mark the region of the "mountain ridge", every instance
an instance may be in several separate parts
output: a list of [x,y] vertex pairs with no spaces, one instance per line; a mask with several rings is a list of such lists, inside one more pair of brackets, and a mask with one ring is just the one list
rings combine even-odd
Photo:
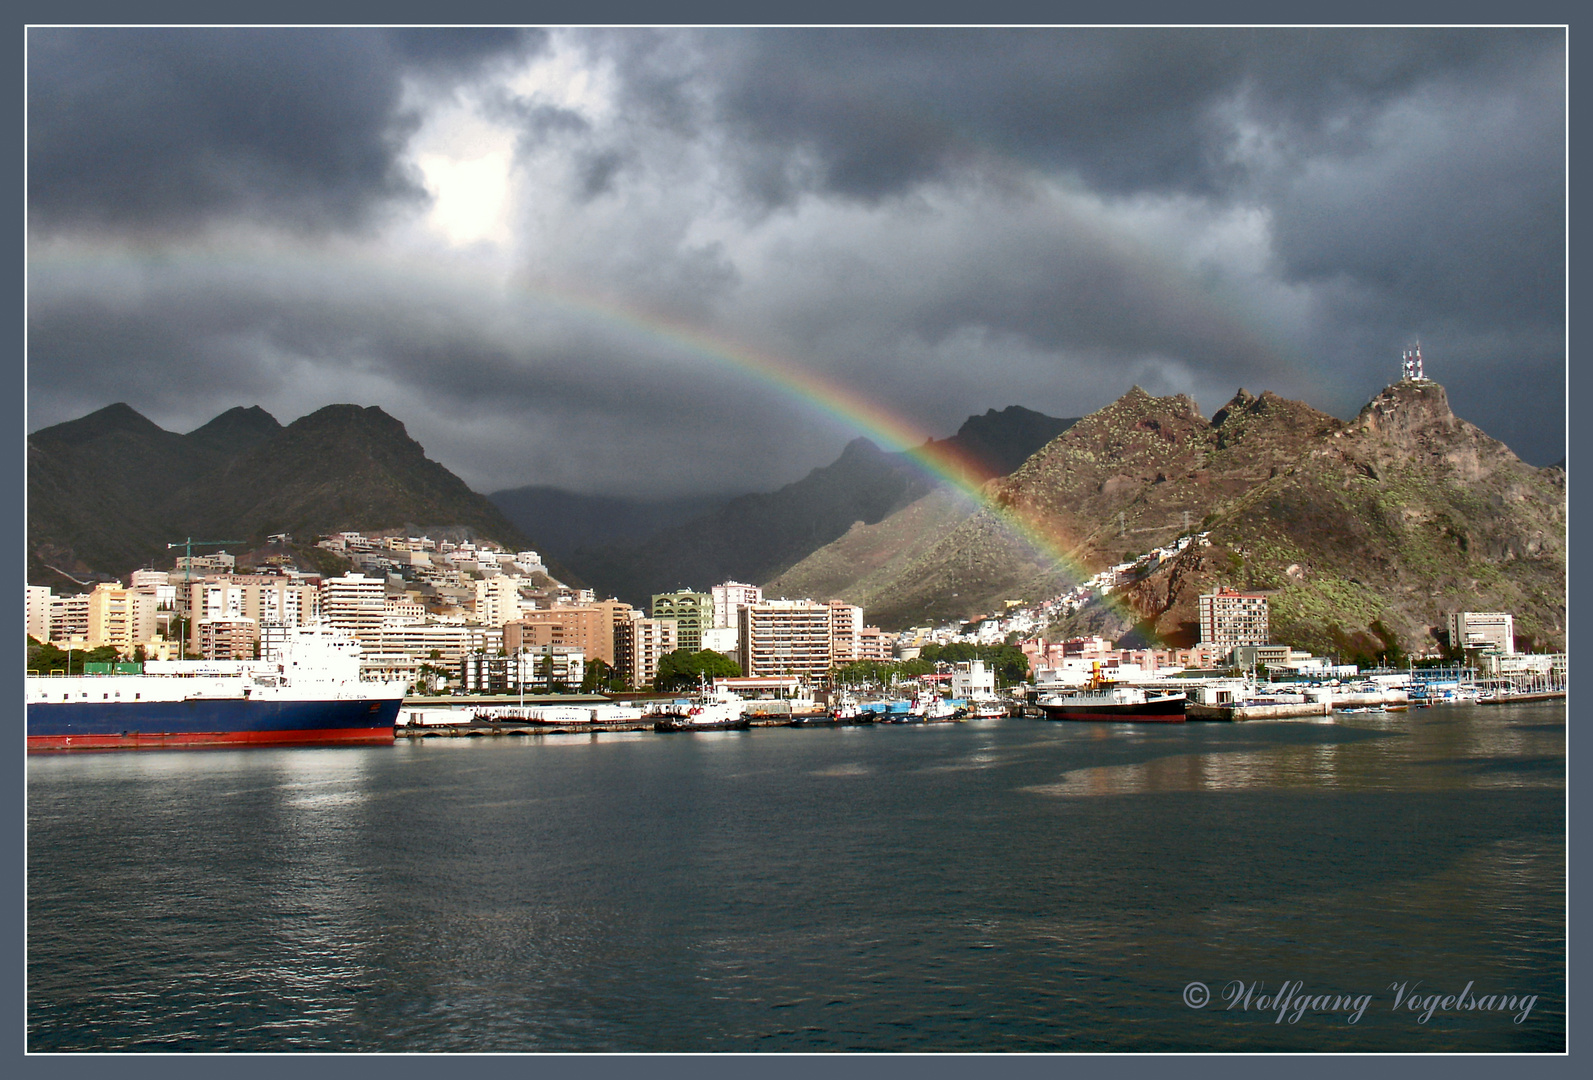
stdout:
[[139,566],[171,558],[164,545],[182,535],[235,538],[255,544],[271,533],[288,532],[300,537],[341,530],[374,531],[411,525],[462,526],[512,548],[531,547],[531,542],[486,499],[426,455],[401,423],[376,406],[329,405],[282,427],[259,406],[233,408],[185,436],[164,430],[122,402],[80,418],[37,431],[28,437],[28,581],[58,585],[61,574],[122,577]]
[[[681,587],[704,589],[723,580],[762,581],[774,577],[859,525],[873,525],[930,493],[942,483],[906,454],[886,452],[865,436],[850,439],[836,460],[773,492],[748,494],[728,499],[717,508],[633,542],[592,546],[567,553],[566,562],[598,590],[644,606],[653,594]],[[1025,457],[1076,420],[1051,417],[1017,406],[969,417],[951,438],[930,441],[938,459],[954,461],[965,482],[980,483]]]
[[1425,381],[1396,383],[1375,396],[1352,421],[1341,421],[1303,403],[1241,389],[1208,422],[1187,396],[1155,398],[1138,387],[1068,429],[1008,476],[985,485],[985,497],[1065,556],[1063,563],[1018,540],[986,509],[973,510],[942,533],[933,546],[882,582],[877,567],[862,565],[845,581],[843,541],[786,571],[775,583],[799,593],[810,582],[829,585],[818,598],[868,597],[882,626],[899,626],[927,619],[977,617],[1013,598],[1035,600],[1062,592],[1082,577],[1174,540],[1185,531],[1208,533],[1206,540],[1119,591],[1129,615],[1097,602],[1056,625],[1054,632],[1124,635],[1136,629],[1168,643],[1191,644],[1198,593],[1223,584],[1272,592],[1273,625],[1295,643],[1341,653],[1393,641],[1405,649],[1430,648],[1444,610],[1513,610],[1524,638],[1551,643],[1564,641],[1565,472],[1522,463],[1508,448],[1451,412],[1443,386]]

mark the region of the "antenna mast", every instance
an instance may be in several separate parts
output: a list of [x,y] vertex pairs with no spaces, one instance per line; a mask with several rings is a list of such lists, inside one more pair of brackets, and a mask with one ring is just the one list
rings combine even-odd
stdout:
[[1423,364],[1419,341],[1414,346],[1404,350],[1402,354],[1402,376],[1405,381],[1427,381],[1423,368]]

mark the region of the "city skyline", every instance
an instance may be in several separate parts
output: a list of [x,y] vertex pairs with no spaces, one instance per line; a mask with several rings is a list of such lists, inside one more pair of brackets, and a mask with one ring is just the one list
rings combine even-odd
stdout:
[[1457,411],[1538,465],[1561,459],[1564,434],[1564,33],[1559,30],[184,30],[29,30],[29,430],[125,401],[167,429],[190,430],[233,405],[261,405],[285,423],[334,401],[382,406],[445,465],[481,492],[533,483],[629,497],[772,489],[832,460],[847,438],[948,436],[967,415],[1016,403],[1058,416],[1086,415],[1138,384],[1154,394],[1190,393],[1208,416],[1239,387],[1278,392],[1346,417],[1398,374],[1399,350],[1418,339]]

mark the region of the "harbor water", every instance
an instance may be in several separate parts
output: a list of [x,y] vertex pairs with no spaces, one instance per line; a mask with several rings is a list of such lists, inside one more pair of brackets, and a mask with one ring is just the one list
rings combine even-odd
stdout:
[[1559,1051],[1565,1046],[1565,702],[1234,724],[1067,724],[1017,718],[941,725],[401,741],[393,746],[32,755],[28,762],[27,1047],[33,1051],[827,1052],[832,1051]]

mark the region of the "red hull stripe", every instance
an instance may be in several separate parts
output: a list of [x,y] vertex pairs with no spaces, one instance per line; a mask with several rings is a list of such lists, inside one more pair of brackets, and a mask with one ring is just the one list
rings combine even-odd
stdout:
[[192,733],[33,735],[27,737],[27,750],[80,750],[210,746],[392,743],[394,736],[393,726],[369,728]]
[[1047,711],[1047,717],[1054,720],[1077,721],[1136,722],[1181,723],[1186,719],[1183,712],[1159,714],[1118,712],[1114,713],[1067,710],[1059,711]]

